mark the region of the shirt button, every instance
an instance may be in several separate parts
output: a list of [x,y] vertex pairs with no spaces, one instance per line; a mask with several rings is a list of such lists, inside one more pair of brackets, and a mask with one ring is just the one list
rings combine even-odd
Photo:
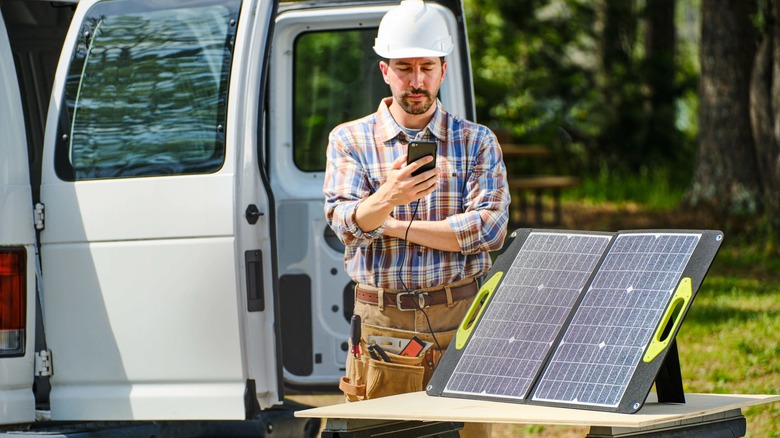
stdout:
[[418,250],[417,255],[421,257],[423,255],[422,251],[419,251]]

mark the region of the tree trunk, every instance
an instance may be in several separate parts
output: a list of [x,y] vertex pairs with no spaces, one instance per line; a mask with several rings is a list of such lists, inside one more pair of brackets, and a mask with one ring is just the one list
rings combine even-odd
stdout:
[[643,149],[649,157],[656,156],[658,161],[679,159],[682,154],[681,147],[681,140],[675,125],[676,110],[675,105],[678,95],[675,84],[675,72],[676,68],[675,55],[676,36],[674,19],[676,0],[648,0],[646,8],[648,26],[646,33],[646,79],[649,90],[649,108],[646,133]]
[[754,1],[702,0],[701,61],[701,80],[699,92],[699,135],[693,185],[688,194],[687,201],[691,206],[709,208],[722,215],[729,216],[750,216],[761,211],[761,192],[754,139],[751,128],[749,96],[750,77],[757,46],[757,32],[752,21],[756,8]]
[[780,109],[777,105],[780,100],[780,23],[777,18],[777,13],[780,9],[780,0],[774,0],[767,3],[767,8],[764,12],[765,34],[757,53],[750,87],[751,115],[753,133],[756,143],[756,154],[759,179],[764,196],[764,202],[771,235],[776,235],[780,230]]
[[600,37],[600,60],[601,80],[599,92],[603,95],[606,106],[604,126],[597,141],[600,150],[611,167],[623,166],[633,171],[637,171],[643,163],[644,152],[641,148],[644,136],[643,130],[646,116],[644,112],[641,80],[633,60],[633,51],[636,46],[638,17],[636,2],[621,0],[605,0],[603,4],[602,17],[602,27]]

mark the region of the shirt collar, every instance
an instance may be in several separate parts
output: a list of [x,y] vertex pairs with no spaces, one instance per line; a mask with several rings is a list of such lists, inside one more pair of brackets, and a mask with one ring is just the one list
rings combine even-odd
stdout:
[[[392,102],[393,97],[387,97],[380,102],[377,112],[377,125],[374,131],[375,140],[377,144],[382,144],[392,140],[399,136],[403,131],[390,112],[389,106]],[[424,130],[429,132],[435,138],[442,141],[446,141],[446,120],[447,112],[443,108],[441,102],[437,99],[435,112],[432,118]]]

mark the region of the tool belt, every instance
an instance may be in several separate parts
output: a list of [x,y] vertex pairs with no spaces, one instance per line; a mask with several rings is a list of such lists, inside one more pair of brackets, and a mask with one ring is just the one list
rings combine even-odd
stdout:
[[[427,342],[433,341],[431,335],[427,334],[374,326],[363,324],[363,336],[360,342],[360,354],[356,357],[349,353],[346,360],[346,375],[340,378],[339,386],[349,402],[383,397],[391,395],[424,390],[431,378],[434,370],[444,351],[433,348],[428,349],[421,357],[408,357],[386,352],[387,360],[382,359],[378,360],[371,357],[366,339],[376,336],[385,336],[410,339],[414,335]],[[436,337],[442,348],[446,350],[457,330],[444,332],[436,332]]]
[[478,284],[472,277],[446,285],[409,291],[380,288],[359,284],[355,286],[355,297],[357,301],[368,304],[377,305],[381,308],[388,307],[393,307],[403,311],[408,311],[420,309],[430,306],[444,304],[452,306],[453,302],[469,298],[475,295],[478,291]]

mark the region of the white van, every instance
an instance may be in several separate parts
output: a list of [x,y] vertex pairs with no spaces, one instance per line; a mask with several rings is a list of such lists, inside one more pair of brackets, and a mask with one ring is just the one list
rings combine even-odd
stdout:
[[[245,420],[282,402],[285,387],[300,390],[334,390],[344,367],[354,292],[343,268],[343,247],[324,221],[322,190],[328,132],[337,124],[375,111],[381,97],[389,94],[380,74],[372,47],[380,17],[396,2],[319,0],[287,3],[264,0],[83,0],[79,2],[0,1],[0,297],[0,424],[29,424],[39,417],[68,421],[117,420]],[[444,11],[452,34],[457,36],[441,98],[447,110],[473,120],[474,102],[464,19],[460,0],[439,0],[428,5]]]

